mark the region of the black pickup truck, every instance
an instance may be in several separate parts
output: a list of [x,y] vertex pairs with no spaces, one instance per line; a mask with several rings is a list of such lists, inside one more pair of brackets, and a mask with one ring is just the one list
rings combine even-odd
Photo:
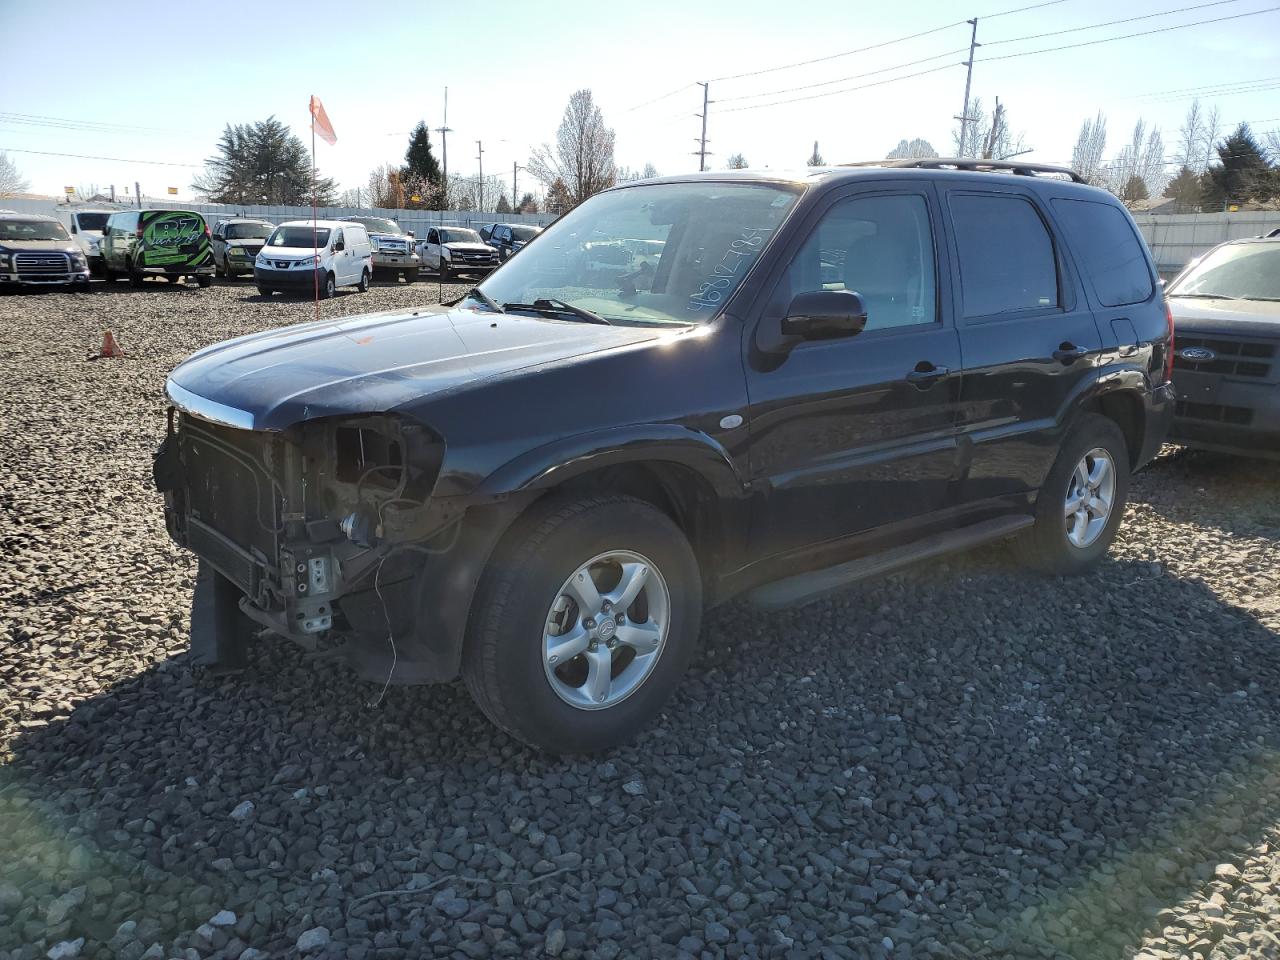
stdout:
[[796,604],[912,561],[1010,536],[1025,561],[1057,575],[1085,571],[1107,551],[1122,517],[1130,475],[1158,450],[1173,410],[1169,317],[1151,261],[1129,216],[1114,198],[1061,168],[967,160],[914,160],[809,170],[794,176],[748,171],[673,177],[604,191],[563,217],[458,302],[261,332],[199,351],[172,372],[170,429],[155,462],[171,536],[200,556],[191,641],[198,659],[228,668],[244,664],[245,644],[263,628],[302,640],[333,630],[359,674],[380,683],[441,682],[461,674],[484,713],[515,736],[549,751],[597,750],[626,740],[655,716],[692,658],[704,609],[742,594],[765,608]]

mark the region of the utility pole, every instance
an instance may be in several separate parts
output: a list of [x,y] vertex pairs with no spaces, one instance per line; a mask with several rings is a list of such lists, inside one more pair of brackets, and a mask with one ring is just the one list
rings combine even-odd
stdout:
[[963,63],[967,68],[962,115],[954,118],[960,121],[961,126],[960,141],[958,155],[964,158],[967,141],[967,126],[971,119],[969,115],[970,91],[975,49],[981,45],[976,42],[976,34],[978,19],[974,18],[967,21],[972,26],[968,60]]
[[484,202],[483,163],[482,161],[483,149],[481,140],[476,140],[478,152],[477,159],[479,166],[478,191],[478,201],[477,206],[478,212],[484,212]]
[[140,182],[135,181],[135,194],[136,204],[137,208],[141,208],[142,204],[141,203]]
[[700,148],[697,152],[700,159],[699,171],[706,171],[705,162],[707,154],[706,146],[707,140],[706,134],[707,120],[707,114],[709,102],[709,82],[698,82],[704,89],[704,99],[702,113],[698,115],[702,122],[701,127]]
[[441,127],[434,129],[441,135],[442,157],[442,193],[441,206],[442,210],[448,208],[448,198],[447,133],[452,132],[447,125],[447,85],[444,91],[444,118]]
[[517,189],[517,174],[519,169],[521,169],[517,161],[513,161],[513,184],[512,207],[513,211],[516,210],[519,203],[519,199]]
[[111,201],[114,204],[116,201],[116,195],[115,186],[113,183],[110,187]]

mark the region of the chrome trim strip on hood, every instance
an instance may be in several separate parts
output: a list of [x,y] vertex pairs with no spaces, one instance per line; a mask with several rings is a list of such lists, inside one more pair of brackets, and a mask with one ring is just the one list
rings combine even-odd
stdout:
[[169,377],[166,381],[166,393],[174,406],[185,413],[204,420],[238,429],[249,430],[255,429],[255,421],[252,413],[217,402],[193,393],[175,383]]

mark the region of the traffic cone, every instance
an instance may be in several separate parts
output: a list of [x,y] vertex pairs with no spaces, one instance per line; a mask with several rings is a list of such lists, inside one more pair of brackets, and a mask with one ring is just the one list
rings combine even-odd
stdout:
[[116,358],[124,356],[124,352],[116,341],[111,330],[109,329],[104,332],[103,342],[98,355],[101,358]]

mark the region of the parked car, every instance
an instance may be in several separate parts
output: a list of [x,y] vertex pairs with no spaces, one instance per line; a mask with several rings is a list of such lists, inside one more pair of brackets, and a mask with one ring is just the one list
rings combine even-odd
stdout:
[[494,228],[498,224],[494,223],[485,223],[479,225],[475,228],[483,241],[487,244]]
[[62,223],[53,217],[34,214],[0,213],[0,289],[16,286],[74,285],[87,290],[90,277],[89,268],[85,255]]
[[478,232],[470,228],[458,227],[431,227],[427,231],[425,240],[419,242],[419,255],[424,268],[437,272],[442,280],[465,274],[485,274],[497,267],[499,260],[497,252],[481,240]]
[[208,287],[212,282],[214,268],[208,225],[201,214],[191,211],[160,209],[135,209],[111,214],[106,223],[100,247],[103,255],[105,276],[110,281],[127,277],[134,287],[141,287],[148,276],[161,276],[174,284],[188,277],[195,277],[200,287]]
[[84,255],[89,266],[91,276],[102,276],[104,272],[104,262],[101,250],[103,231],[107,220],[113,211],[109,210],[85,210],[77,209],[69,212],[70,233]]
[[342,221],[359,223],[365,228],[372,246],[374,272],[399,273],[407,283],[416,282],[421,264],[415,248],[415,239],[412,233],[403,231],[399,224],[387,218],[369,217],[344,217]]
[[499,259],[504,261],[520,249],[540,233],[542,228],[533,225],[500,223],[494,225],[490,234],[483,239],[498,252]]
[[255,260],[265,240],[275,230],[275,224],[269,221],[256,219],[238,218],[220,221],[214,225],[211,238],[216,274],[233,278],[243,273],[252,274]]
[[1280,234],[1222,243],[1187,266],[1166,290],[1175,326],[1174,381],[1179,395],[1170,440],[1182,445],[1253,457],[1280,459]]
[[[549,751],[597,750],[624,741],[656,716],[693,655],[703,610],[742,593],[765,608],[794,604],[914,561],[1012,535],[1025,562],[1060,575],[1090,570],[1109,548],[1123,514],[1130,476],[1160,448],[1173,408],[1169,320],[1152,261],[1129,215],[1114,197],[1059,168],[987,161],[915,160],[852,168],[695,174],[621,186],[591,197],[458,302],[246,336],[196,353],[170,374],[167,394],[178,411],[155,462],[170,534],[200,557],[191,636],[197,659],[233,667],[259,627],[302,640],[331,629],[347,636],[346,656],[364,677],[383,683],[437,682],[461,674],[478,705],[501,729]],[[580,267],[582,245],[608,239],[665,241],[649,277]]]
[[259,293],[267,297],[276,292],[310,293],[316,290],[321,297],[332,298],[339,287],[356,286],[361,293],[367,291],[373,271],[372,246],[362,224],[345,220],[300,220],[280,224],[273,230],[255,259],[254,277]]

